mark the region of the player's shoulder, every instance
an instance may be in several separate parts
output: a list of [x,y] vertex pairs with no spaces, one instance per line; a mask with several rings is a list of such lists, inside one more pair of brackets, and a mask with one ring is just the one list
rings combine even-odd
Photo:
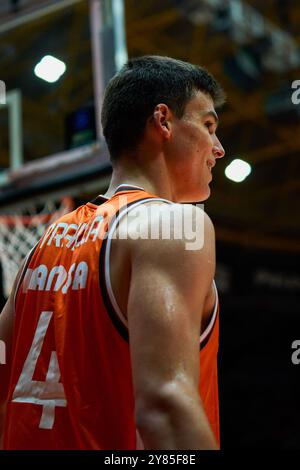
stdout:
[[139,223],[143,223],[145,225],[151,225],[159,223],[162,218],[171,215],[175,218],[180,220],[184,218],[187,220],[200,220],[209,227],[213,228],[213,224],[212,221],[208,215],[204,210],[203,204],[176,203],[172,202],[158,200],[154,199],[153,201],[148,201],[132,209],[131,214],[132,218],[137,219]]
[[214,234],[214,226],[212,221],[208,214],[205,212],[203,204],[175,203],[167,203],[155,201],[145,204],[143,213],[144,217],[140,219],[144,225],[148,227],[156,227],[161,225],[165,220],[166,224],[169,220],[171,224],[170,228],[178,229],[182,227],[184,236],[185,232],[184,229],[188,230],[194,227],[194,230],[204,230],[208,234]]
[[199,203],[199,204],[195,203],[195,204],[184,203],[182,204],[175,204],[182,207],[184,212],[187,211],[187,214],[194,220],[198,220],[198,219],[202,221],[202,223],[206,225],[208,229],[214,230],[214,226],[212,221],[209,215],[205,212],[204,208],[204,204]]
[[199,252],[208,244],[214,243],[214,230],[212,221],[200,205],[187,204],[169,203],[158,201],[150,201],[133,210],[126,225],[122,228],[126,231],[121,238],[128,238],[130,247],[135,253],[142,252],[144,256],[156,254],[170,256],[182,256],[183,258],[190,255],[184,252],[194,251]]

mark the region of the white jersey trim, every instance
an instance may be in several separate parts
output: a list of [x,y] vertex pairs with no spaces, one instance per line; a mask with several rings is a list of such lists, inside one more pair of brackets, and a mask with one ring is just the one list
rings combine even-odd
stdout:
[[218,298],[218,293],[216,285],[214,279],[213,281],[213,285],[215,292],[215,304],[212,316],[208,326],[207,327],[200,337],[200,345],[206,339],[211,332],[213,328],[217,315],[219,301]]
[[145,191],[145,189],[141,187],[135,185],[129,184],[131,183],[125,184],[127,183],[123,183],[121,184],[117,187],[115,191],[119,190],[122,186],[129,187],[131,187],[133,189],[139,189]]
[[[118,193],[116,192],[123,186],[127,188],[130,187],[132,189],[136,189],[145,191],[145,189],[141,187],[129,184],[124,183],[119,185],[116,187],[114,195]],[[101,194],[99,196],[104,199],[109,200],[109,198],[108,197]]]
[[115,219],[111,227],[108,232],[107,237],[107,244],[105,252],[105,279],[106,287],[109,297],[114,309],[120,320],[128,329],[128,324],[127,320],[125,316],[122,312],[116,300],[112,287],[110,275],[110,257],[111,245],[112,237],[116,228],[118,224],[125,215],[130,211],[139,205],[143,204],[150,201],[155,202],[166,202],[170,204],[171,202],[165,199],[159,198],[149,198],[140,200],[126,209],[122,211],[122,208],[119,215]]

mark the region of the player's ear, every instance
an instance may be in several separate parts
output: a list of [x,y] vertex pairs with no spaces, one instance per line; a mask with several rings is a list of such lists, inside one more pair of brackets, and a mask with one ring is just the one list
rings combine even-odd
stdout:
[[171,135],[172,129],[172,112],[169,107],[165,104],[164,103],[160,103],[155,107],[152,118],[153,120],[154,125],[161,135],[167,139],[169,139]]

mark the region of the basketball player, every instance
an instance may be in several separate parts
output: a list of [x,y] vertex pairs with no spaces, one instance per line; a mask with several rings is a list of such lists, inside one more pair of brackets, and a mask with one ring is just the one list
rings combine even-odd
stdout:
[[[218,298],[214,282],[215,262],[215,243],[213,223],[199,207],[180,203],[206,200],[209,196],[213,168],[224,151],[216,135],[218,120],[215,108],[223,103],[223,92],[213,77],[200,67],[166,57],[147,56],[130,60],[110,82],[106,90],[102,113],[102,123],[113,166],[113,175],[108,191],[52,224],[37,245],[28,255],[16,279],[12,293],[0,317],[0,338],[7,344],[7,366],[0,366],[0,374],[3,445],[7,449],[217,449],[219,445],[219,423],[217,369],[218,331]],[[173,217],[174,227],[182,222],[182,210],[187,207],[188,224],[194,224],[201,219],[205,243],[198,249],[187,249],[185,237],[175,238],[171,230],[169,238],[139,238],[138,233],[159,231],[160,221]],[[142,206],[149,210],[137,212]]]

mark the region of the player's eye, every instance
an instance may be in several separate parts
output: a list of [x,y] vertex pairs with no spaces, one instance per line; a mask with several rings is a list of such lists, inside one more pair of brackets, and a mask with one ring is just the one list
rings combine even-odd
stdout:
[[213,129],[214,123],[212,121],[207,121],[206,120],[205,125],[209,130],[212,134],[213,131]]

